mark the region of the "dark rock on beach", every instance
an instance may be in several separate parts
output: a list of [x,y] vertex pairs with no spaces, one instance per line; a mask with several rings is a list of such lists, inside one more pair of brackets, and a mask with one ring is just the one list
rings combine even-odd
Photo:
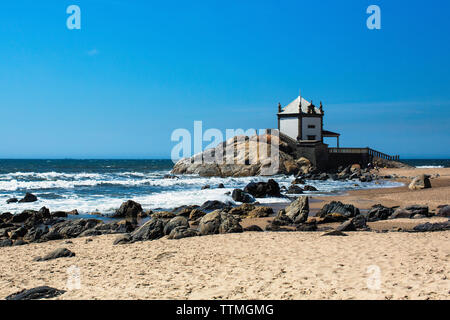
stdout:
[[418,232],[428,232],[443,231],[450,230],[450,221],[445,221],[447,222],[437,223],[432,223],[426,222],[428,223],[420,224],[418,225],[413,228],[413,231]]
[[359,209],[349,204],[343,204],[342,202],[338,201],[332,201],[324,206],[318,213],[318,216],[322,218],[326,218],[326,217],[336,213],[341,215],[346,218],[351,218],[356,216],[360,214],[360,213]]
[[288,206],[285,208],[285,212],[286,216],[290,218],[293,222],[294,224],[298,224],[306,222],[307,219],[309,214],[309,201],[307,196],[302,196],[300,197],[299,197]]
[[348,220],[344,222],[335,229],[338,231],[355,231],[357,230],[352,220]]
[[170,235],[169,233],[168,239],[172,239],[175,240],[184,238],[191,237],[199,236],[199,232],[197,230],[189,228],[190,227],[184,226],[178,226],[171,230]]
[[209,200],[202,204],[199,209],[206,212],[215,210],[220,209],[230,209],[231,207],[231,205],[217,200]]
[[5,300],[29,300],[48,299],[56,297],[65,293],[67,291],[56,289],[51,287],[45,286],[41,286],[35,288],[29,289],[25,289],[19,292],[13,294],[6,297]]
[[131,242],[132,240],[132,238],[130,234],[121,234],[114,240],[113,245],[125,244]]
[[262,230],[259,226],[255,225],[250,225],[252,226],[249,226],[243,229],[244,232],[263,232],[263,228]]
[[328,232],[322,235],[323,236],[349,236],[341,231],[337,230],[333,230],[333,231]]
[[65,248],[59,248],[42,257],[37,257],[32,260],[37,261],[46,261],[60,258],[65,257],[71,257],[75,256],[75,253]]
[[449,205],[445,205],[440,207],[438,212],[437,215],[441,217],[450,217],[450,207]]
[[222,233],[236,233],[243,232],[243,229],[236,218],[233,217],[233,215],[217,210],[206,215],[200,220],[199,227],[200,235],[208,235]]
[[296,185],[290,185],[286,193],[289,194],[301,194],[303,193],[303,189],[300,187]]
[[13,245],[13,244],[12,240],[8,239],[2,239],[4,240],[0,240],[0,247],[8,247]]
[[390,219],[403,218],[412,218],[416,215],[430,216],[429,215],[429,209],[427,206],[413,205],[412,206],[408,206],[403,208],[399,208],[394,211],[394,212],[390,217]]
[[395,209],[386,207],[380,204],[375,204],[377,205],[372,206],[367,215],[369,221],[374,222],[372,221],[384,220],[388,219],[393,213]]

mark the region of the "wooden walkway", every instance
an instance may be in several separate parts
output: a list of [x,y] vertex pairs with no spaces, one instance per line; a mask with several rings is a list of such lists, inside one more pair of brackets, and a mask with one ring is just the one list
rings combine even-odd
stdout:
[[399,161],[400,157],[401,156],[397,155],[392,156],[372,149],[368,147],[364,148],[328,148],[328,152],[331,153],[336,153],[357,154],[363,154],[361,153],[368,154],[371,158],[375,158],[375,157],[388,160],[391,161]]

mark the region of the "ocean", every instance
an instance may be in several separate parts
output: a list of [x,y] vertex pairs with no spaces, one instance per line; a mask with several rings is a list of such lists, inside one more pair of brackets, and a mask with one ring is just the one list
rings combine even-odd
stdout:
[[[181,176],[177,179],[168,179],[163,176],[169,174],[174,164],[171,160],[0,160],[0,212],[18,213],[26,209],[37,210],[45,205],[52,211],[70,211],[76,209],[82,214],[97,212],[110,215],[119,207],[122,202],[131,199],[140,203],[144,209],[151,209],[155,210],[170,209],[183,205],[201,204],[208,200],[233,201],[231,196],[224,193],[237,188],[242,188],[250,182],[267,181],[267,177],[222,178],[216,177],[208,178],[191,175]],[[310,194],[330,195],[356,189],[392,187],[400,184],[388,181],[364,183],[357,181],[307,181],[307,183],[316,187],[319,191]],[[6,200],[13,197],[22,198],[27,191],[35,194],[39,200],[33,203],[17,203],[7,204]],[[288,187],[293,179],[292,176],[279,175],[273,178],[281,185]],[[424,166],[449,166],[449,161],[428,161],[418,163]],[[266,198],[257,200],[261,203],[290,202],[287,198]],[[209,184],[211,189],[201,190],[202,186]],[[224,189],[216,188],[221,182],[225,185]]]

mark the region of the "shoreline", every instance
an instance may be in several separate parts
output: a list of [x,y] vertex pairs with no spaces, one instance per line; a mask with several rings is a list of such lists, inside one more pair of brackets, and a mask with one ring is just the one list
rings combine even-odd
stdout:
[[[403,218],[368,222],[371,231],[361,231],[345,232],[347,236],[323,237],[325,230],[334,230],[341,222],[321,224],[321,231],[308,232],[294,231],[250,232],[208,235],[170,241],[166,236],[156,240],[113,245],[119,234],[94,235],[0,248],[0,299],[21,290],[45,285],[68,291],[55,299],[301,299],[450,299],[450,263],[449,231],[423,232],[405,232],[420,224],[427,223],[446,222],[449,218],[433,216],[419,219]],[[398,174],[396,181],[409,183],[409,176],[423,173],[440,175],[431,179],[432,189],[409,191],[407,184],[401,187],[377,189],[353,190],[344,195],[320,197],[312,197],[309,205],[312,213],[332,201],[340,201],[346,204],[353,204],[362,211],[377,203],[387,206],[398,206],[427,203],[431,212],[436,212],[437,206],[450,203],[450,168],[438,169],[381,169],[379,174]],[[43,256],[58,248],[66,248],[74,252],[76,256],[44,261],[34,261],[35,256]],[[370,288],[367,284],[368,270],[374,267],[379,268],[382,279],[379,288]],[[68,286],[69,272],[74,266],[80,271],[81,287],[72,291]],[[267,225],[274,217],[245,219],[241,221],[242,227],[253,225]],[[273,207],[284,208],[287,203],[271,203]]]

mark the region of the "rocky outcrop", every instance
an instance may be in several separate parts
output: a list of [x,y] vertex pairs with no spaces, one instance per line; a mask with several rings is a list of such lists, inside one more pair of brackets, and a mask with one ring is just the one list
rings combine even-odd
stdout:
[[34,258],[34,261],[46,261],[60,258],[65,257],[71,257],[75,256],[75,253],[65,248],[60,248],[53,251],[42,257],[38,257]]
[[231,209],[231,204],[226,203],[216,200],[209,200],[202,204],[199,208],[199,210],[206,211],[206,212],[221,209]]
[[56,289],[51,287],[45,286],[41,286],[35,288],[29,289],[25,289],[19,292],[10,295],[5,298],[5,300],[32,300],[47,299],[54,298],[65,293],[67,291]]
[[257,218],[268,217],[272,215],[273,213],[273,209],[269,207],[259,206],[261,207],[257,207],[249,212],[248,211],[247,218]]
[[288,206],[285,209],[285,214],[289,219],[293,221],[294,224],[298,224],[306,222],[307,219],[309,214],[309,201],[307,196],[303,196],[299,197]]
[[[310,164],[309,160],[301,158],[296,161],[292,154],[292,150],[289,146],[289,142],[277,136],[268,134],[249,136],[236,136],[220,144],[216,147],[205,151],[190,158],[186,158],[182,159],[176,163],[172,171],[173,174],[198,174],[201,176],[213,176],[230,177],[263,175],[263,176],[279,174],[295,174],[301,170],[305,172],[309,170]],[[278,156],[270,156],[271,144],[279,150]]]
[[414,178],[408,186],[410,190],[419,190],[429,188],[431,188],[430,176],[422,174]]

